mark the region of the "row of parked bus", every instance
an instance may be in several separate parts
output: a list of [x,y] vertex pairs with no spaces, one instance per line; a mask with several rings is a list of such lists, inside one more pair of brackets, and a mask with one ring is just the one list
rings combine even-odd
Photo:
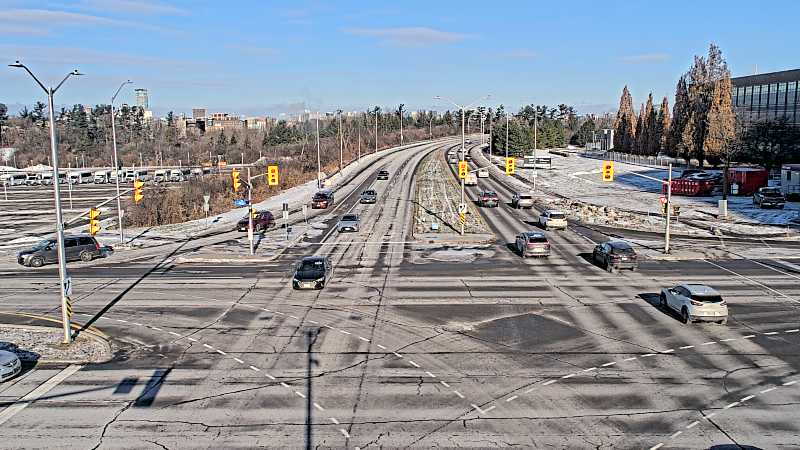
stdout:
[[[179,168],[175,169],[158,169],[153,172],[143,169],[84,171],[58,172],[58,183],[82,184],[91,183],[98,184],[115,183],[118,175],[120,176],[120,182],[131,182],[135,180],[160,182],[180,182],[187,181],[193,177],[198,177],[212,172],[210,168]],[[53,172],[43,172],[31,173],[19,172],[17,173],[9,173],[0,175],[0,185],[4,186],[27,185],[53,185]]]

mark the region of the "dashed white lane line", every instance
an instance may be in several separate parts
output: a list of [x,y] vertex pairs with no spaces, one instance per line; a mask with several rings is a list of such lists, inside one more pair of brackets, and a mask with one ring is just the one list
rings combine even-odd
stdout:
[[396,352],[393,352],[394,355],[400,358],[404,358],[402,357],[404,356]]
[[[703,414],[702,419],[709,420],[722,412],[743,404],[755,398],[759,395],[766,394],[785,386],[790,386],[796,384],[799,380],[790,380],[778,385],[777,385],[761,390],[756,394],[747,395],[740,400],[731,403],[723,407],[722,409],[705,414]],[[651,450],[660,448],[667,444],[667,442],[679,436],[683,431],[677,431],[670,435],[666,440],[661,442],[650,448]],[[701,420],[694,420],[683,427],[687,430],[693,428],[699,424]]]
[[334,417],[329,417],[329,420],[335,424],[340,424],[340,422]]
[[295,394],[300,397],[305,399],[306,397],[305,395],[298,391],[294,391]]
[[360,336],[358,336],[359,339],[365,342],[370,342],[370,340],[364,337]]
[[587,372],[592,371],[598,369],[595,367],[590,367],[592,368],[585,369],[580,372]]
[[386,350],[387,348],[384,346],[380,344],[376,344],[377,346],[378,347],[382,349],[382,350]]
[[507,399],[506,398],[506,402],[510,402],[518,398],[518,395],[514,395],[512,396]]
[[798,302],[797,300],[789,296],[766,285],[758,281],[744,275],[738,273],[719,265],[712,262],[708,260],[702,260],[705,262],[716,267],[749,281],[766,289],[782,297],[794,302]]
[[291,388],[288,384],[284,382],[280,382],[280,385],[286,388]]
[[259,368],[252,365],[249,366],[251,370],[258,372],[260,372],[260,369]]
[[624,359],[621,361],[627,362],[632,361],[637,359],[639,357],[630,357],[625,359]]
[[679,349],[684,349],[682,350],[694,348],[696,346],[692,345],[689,345],[685,346],[679,347]]
[[459,391],[455,390],[451,391],[459,397],[459,398],[463,399],[465,398]]
[[717,344],[717,342],[715,341],[711,341],[707,342],[700,344],[701,346],[705,346]]
[[601,367],[607,367],[612,366],[617,364],[617,362],[615,361],[610,361],[612,362],[608,362],[601,365]]
[[216,348],[216,352],[224,356],[228,354],[227,353],[221,350],[217,349]]
[[151,329],[158,331],[165,331],[160,328],[154,326],[150,326]]
[[560,378],[564,379],[567,379],[572,377],[576,375],[575,373],[572,373],[565,375]]
[[766,335],[775,335],[779,333],[774,331],[772,332],[768,332],[762,334]]
[[316,402],[314,402],[313,405],[316,409],[320,411],[324,411],[325,409],[320,405]]
[[198,342],[198,340],[192,337],[188,337],[187,339],[192,342]]
[[349,439],[350,437],[349,433],[344,429],[342,428],[339,430],[345,438]]
[[417,368],[420,368],[420,366],[412,360],[408,360],[408,363]]
[[550,380],[548,381],[543,383],[544,386],[550,385],[555,383],[558,381],[556,380]]
[[178,337],[182,336],[178,333],[171,331],[169,331],[169,334],[173,335],[177,337]]
[[787,330],[783,332],[785,333],[795,333],[800,332],[800,329],[790,329],[792,330]]
[[244,364],[244,361],[236,357],[233,358],[233,359],[240,364]]
[[449,388],[450,388],[450,385],[446,382],[444,381],[440,381],[440,385],[441,383],[444,387]]
[[351,333],[345,330],[339,329],[340,330],[337,330],[343,334],[347,335],[351,335]]
[[203,343],[202,345],[207,348],[210,349],[214,350],[213,349],[215,348],[207,344]]
[[429,371],[425,371],[425,372],[428,376],[432,378],[436,378],[436,375],[435,375]]

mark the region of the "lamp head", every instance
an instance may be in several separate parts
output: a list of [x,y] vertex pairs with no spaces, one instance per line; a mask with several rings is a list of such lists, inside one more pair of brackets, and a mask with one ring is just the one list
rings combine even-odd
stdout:
[[23,68],[24,66],[18,60],[13,64],[9,64],[8,66],[10,67]]
[[80,70],[76,69],[71,72],[71,75],[78,76],[80,76],[84,74],[78,71]]

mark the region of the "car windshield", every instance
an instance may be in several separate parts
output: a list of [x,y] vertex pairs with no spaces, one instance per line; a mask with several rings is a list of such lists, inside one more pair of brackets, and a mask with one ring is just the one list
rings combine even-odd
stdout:
[[344,215],[341,220],[344,221],[357,221],[358,219],[359,218],[355,215]]
[[775,189],[765,189],[761,191],[761,194],[765,196],[771,196],[769,197],[776,196],[780,196],[781,192],[779,190]]
[[32,247],[34,250],[38,250],[46,248],[49,244],[50,246],[50,241],[48,240],[42,240],[37,243]]
[[313,260],[309,261],[302,261],[301,266],[300,264],[299,270],[304,271],[322,271],[324,268],[324,264],[322,260]]
[[315,194],[313,198],[313,200],[318,201],[327,200],[327,196],[323,194]]
[[623,247],[613,246],[611,249],[611,253],[616,254],[628,255],[632,255],[635,254],[633,248],[629,247]]
[[699,301],[705,303],[721,303],[723,300],[720,295],[698,294],[694,294],[690,296],[692,300]]
[[529,235],[528,238],[528,243],[546,243],[549,241],[547,241],[546,237],[539,235]]
[[375,195],[376,193],[376,192],[372,190],[368,190],[363,193],[365,195]]
[[551,219],[555,219],[559,220],[561,219],[565,219],[565,215],[562,213],[551,213],[550,216]]
[[518,197],[521,199],[531,199],[532,197],[531,195],[527,194],[522,194]]
[[483,194],[483,196],[489,197],[493,197],[496,196],[496,193],[491,191],[485,191]]

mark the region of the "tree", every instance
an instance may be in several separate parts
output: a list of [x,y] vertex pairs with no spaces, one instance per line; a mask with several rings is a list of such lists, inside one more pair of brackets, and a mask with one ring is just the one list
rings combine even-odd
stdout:
[[[640,105],[640,107],[636,129],[636,139],[635,154],[645,154],[647,143],[649,139],[648,132],[648,125],[647,120],[649,115],[644,104]],[[652,110],[652,102],[650,102],[649,106]]]
[[31,114],[31,118],[35,123],[40,124],[43,128],[45,124],[45,116],[44,111],[48,106],[42,102],[37,101],[35,105]]
[[743,161],[763,165],[768,171],[787,162],[800,162],[800,129],[790,125],[785,117],[777,120],[768,120],[754,123],[742,133],[741,145],[742,149],[741,157]]
[[614,126],[615,135],[614,136],[614,149],[617,151],[628,152],[632,152],[635,145],[636,121],[634,114],[632,103],[632,98],[626,85],[620,98],[620,104]]
[[668,154],[669,142],[669,137],[671,129],[671,121],[668,98],[665,96],[662,101],[657,120],[656,135],[653,139],[657,139],[657,147],[656,154],[661,153]]
[[[508,154],[515,156],[524,156],[525,152],[533,148],[533,134],[530,128],[515,120],[509,122],[508,131]],[[504,119],[498,125],[493,128],[492,141],[493,148],[498,152],[506,152],[506,124]]]
[[736,133],[735,129],[736,121],[732,105],[732,86],[729,71],[722,60],[713,75],[721,77],[713,82],[713,92],[706,117],[706,125],[704,139],[701,144],[707,158],[712,164],[717,165],[723,159],[723,155],[734,140]]
[[690,112],[690,103],[687,84],[687,77],[684,75],[680,77],[676,87],[676,91],[669,137],[669,148],[672,150],[668,152],[671,156],[681,156],[688,160],[688,156],[692,149],[690,140],[685,142],[684,135],[689,124]]
[[228,144],[227,138],[226,138],[224,129],[222,129],[220,133],[217,135],[217,139],[215,144],[215,148],[219,154],[225,154],[225,150]]
[[0,103],[0,146],[4,145],[3,144],[3,133],[2,135],[3,127],[4,123],[8,120],[7,112],[8,110],[6,105],[2,103]]
[[571,145],[584,146],[589,142],[593,141],[593,136],[597,128],[594,119],[590,118],[588,120],[584,121],[577,131],[572,137],[570,141]]

